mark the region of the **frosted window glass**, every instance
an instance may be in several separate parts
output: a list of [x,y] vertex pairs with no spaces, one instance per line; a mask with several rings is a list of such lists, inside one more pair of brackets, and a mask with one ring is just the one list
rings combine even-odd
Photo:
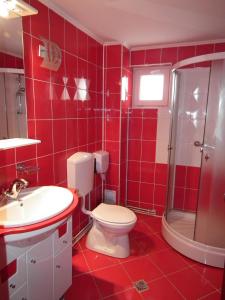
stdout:
[[146,101],[162,101],[163,99],[164,79],[164,75],[162,74],[158,74],[156,75],[142,75],[141,74],[140,79],[139,100]]

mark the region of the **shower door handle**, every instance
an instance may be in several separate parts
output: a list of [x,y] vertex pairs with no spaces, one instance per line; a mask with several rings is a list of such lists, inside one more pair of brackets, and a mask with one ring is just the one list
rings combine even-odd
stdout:
[[215,148],[215,146],[213,146],[206,144],[202,143],[199,141],[195,141],[194,144],[194,146],[202,148],[199,150],[202,151],[204,150],[202,149],[209,149],[214,150]]
[[199,141],[194,141],[194,146],[198,147],[202,147],[203,145],[204,144]]

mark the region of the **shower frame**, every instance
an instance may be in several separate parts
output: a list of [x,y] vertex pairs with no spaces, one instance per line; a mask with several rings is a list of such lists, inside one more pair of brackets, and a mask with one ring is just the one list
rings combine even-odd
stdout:
[[[177,100],[176,85],[176,76],[172,76],[170,96],[171,96],[171,113],[170,136],[170,142],[168,146],[169,154],[169,172],[167,192],[167,207],[162,219],[162,234],[167,242],[175,249],[179,252],[188,257],[201,263],[217,267],[224,268],[225,249],[208,245],[187,237],[175,230],[169,223],[167,219],[167,215],[171,201],[169,201],[169,197],[173,196],[174,187],[169,185],[170,181],[170,176],[175,176],[174,168],[171,164],[171,160],[173,161],[176,155],[172,148],[174,139],[176,139],[174,127],[174,122],[176,121],[176,117],[178,105],[176,105]],[[175,74],[176,70],[183,67],[197,63],[219,60],[225,60],[225,52],[218,52],[220,53],[215,53],[192,57],[181,61],[172,66],[172,75]],[[174,185],[174,177],[172,182]]]

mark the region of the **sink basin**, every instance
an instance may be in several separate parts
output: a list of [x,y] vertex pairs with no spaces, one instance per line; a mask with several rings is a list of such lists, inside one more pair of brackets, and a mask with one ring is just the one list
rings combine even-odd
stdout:
[[16,227],[34,224],[48,219],[57,215],[62,212],[69,207],[73,200],[73,194],[68,190],[64,188],[55,186],[40,186],[42,187],[28,188],[20,193],[19,198],[20,201],[16,200],[9,200],[1,203],[0,210],[0,226],[9,227]]

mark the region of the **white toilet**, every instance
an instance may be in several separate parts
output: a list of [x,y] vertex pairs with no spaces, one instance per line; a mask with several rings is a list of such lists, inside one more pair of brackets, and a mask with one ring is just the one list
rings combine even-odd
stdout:
[[121,206],[102,203],[96,207],[92,212],[85,209],[85,196],[93,189],[94,171],[95,161],[96,163],[96,170],[104,180],[104,175],[108,168],[109,154],[105,151],[98,151],[93,154],[85,152],[78,152],[67,159],[67,179],[69,188],[75,188],[82,198],[82,212],[89,215],[93,218],[93,225],[87,236],[86,244],[87,248],[113,257],[122,258],[128,257],[130,253],[129,240],[128,234],[135,225],[137,218],[135,214],[129,209]]

